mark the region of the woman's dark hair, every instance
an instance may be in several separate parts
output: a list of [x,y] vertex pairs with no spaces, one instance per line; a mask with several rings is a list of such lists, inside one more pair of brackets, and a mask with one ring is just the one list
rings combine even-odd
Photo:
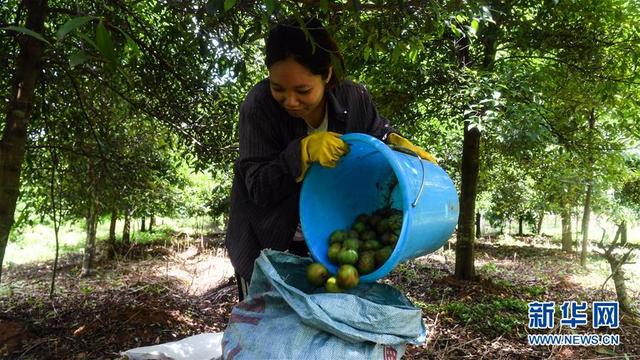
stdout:
[[327,84],[328,88],[334,86],[339,80],[344,71],[344,61],[334,40],[318,19],[308,19],[304,22],[309,38],[297,20],[292,19],[276,25],[270,32],[266,41],[266,52],[265,63],[268,69],[276,62],[291,58],[307,68],[314,74],[321,75],[323,79],[327,78],[330,66],[334,67],[331,77]]

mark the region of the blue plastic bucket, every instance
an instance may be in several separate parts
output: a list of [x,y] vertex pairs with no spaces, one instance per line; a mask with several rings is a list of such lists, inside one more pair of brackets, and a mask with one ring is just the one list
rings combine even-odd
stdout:
[[337,229],[349,229],[359,214],[370,214],[380,208],[387,206],[403,211],[403,223],[397,243],[391,255],[384,264],[371,273],[361,276],[360,282],[373,282],[385,276],[401,262],[433,252],[442,246],[450,237],[457,223],[459,210],[458,198],[453,182],[439,166],[404,151],[393,150],[380,140],[366,134],[350,133],[341,137],[350,147],[349,153],[342,157],[334,168],[326,168],[314,163],[307,172],[302,187],[300,201],[300,220],[305,240],[315,261],[322,263],[334,274],[338,267],[330,261],[327,255],[330,234]]

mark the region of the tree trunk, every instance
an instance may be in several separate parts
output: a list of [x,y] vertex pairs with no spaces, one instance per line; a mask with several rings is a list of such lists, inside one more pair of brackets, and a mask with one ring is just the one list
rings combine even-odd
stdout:
[[55,248],[54,262],[53,262],[51,282],[49,297],[51,300],[54,294],[56,277],[57,275],[60,245],[59,236],[60,224],[62,216],[62,206],[58,212],[58,207],[56,193],[56,172],[59,163],[56,151],[51,148],[50,153],[52,163],[50,181],[51,216],[54,226]]
[[588,183],[585,199],[584,206],[584,210],[582,222],[582,245],[580,259],[580,264],[582,267],[586,267],[586,262],[588,246],[589,227],[590,219],[590,207],[592,192],[592,185]]
[[523,230],[523,225],[524,221],[523,216],[520,216],[518,220],[519,221],[518,225],[519,227],[518,234],[519,236],[523,236],[524,235]]
[[[18,35],[20,49],[12,82],[11,97],[6,105],[7,111],[3,134],[0,140],[0,281],[2,276],[2,265],[10,232],[14,222],[14,215],[20,188],[20,173],[24,157],[28,123],[31,114],[33,97],[37,80],[40,73],[41,60],[44,44],[35,38],[25,35]],[[47,0],[32,0],[22,2],[26,8],[26,27],[38,33],[44,33],[44,23],[46,16]]]
[[96,192],[96,188],[97,180],[96,182],[92,161],[88,160],[87,168],[88,170],[88,176],[90,183],[90,195],[86,225],[87,229],[86,236],[85,249],[83,257],[82,273],[81,276],[89,276],[92,274],[93,266],[93,262],[95,255],[96,231],[97,226],[98,206],[98,201]]
[[458,223],[458,227],[456,247],[456,253],[455,274],[456,278],[468,280],[475,278],[474,255],[474,248],[475,230],[474,223],[475,205],[479,167],[480,132],[477,127],[469,128],[469,125],[465,123],[464,130],[463,151],[462,160],[461,183],[460,212]]
[[592,108],[588,121],[589,125],[588,140],[588,163],[587,186],[584,204],[584,208],[582,224],[582,246],[580,260],[580,264],[582,267],[586,267],[586,263],[589,240],[588,238],[589,234],[589,228],[591,204],[591,200],[593,189],[593,169],[595,160],[593,154],[592,146],[595,127],[595,112]]
[[148,231],[152,233],[153,231],[153,229],[156,224],[155,225],[156,220],[154,214],[150,215],[149,226]]
[[[458,226],[456,250],[455,276],[459,279],[471,279],[475,277],[474,256],[475,227],[474,222],[479,166],[481,133],[477,126],[472,126],[471,120],[465,119],[463,134],[463,147],[460,192],[460,213],[458,221]],[[505,7],[513,5],[496,1],[495,3],[491,2],[487,6],[492,9],[493,22],[486,23],[477,34],[482,53],[477,53],[479,58],[472,62],[470,49],[471,43],[468,36],[463,36],[457,39],[455,45],[455,53],[459,68],[464,71],[468,66],[474,64],[481,74],[493,72],[500,33],[500,25],[504,16],[511,12]]]
[[570,206],[564,204],[561,213],[562,235],[562,250],[566,252],[572,252],[572,248],[573,244],[572,244],[571,221]]
[[[455,275],[457,279],[469,280],[475,278],[474,254],[475,228],[474,224],[475,206],[479,168],[480,131],[476,125],[472,127],[471,121],[465,119],[463,125],[463,145],[461,171],[460,209],[458,222],[456,246]],[[463,70],[471,64],[471,60],[469,48],[471,44],[467,36],[463,36],[455,41],[455,49],[459,68]]]
[[111,215],[110,225],[109,229],[108,248],[108,252],[107,256],[109,260],[115,259],[116,241],[116,233],[115,235],[117,220],[117,216],[118,214],[117,209],[113,209]]
[[86,223],[86,237],[85,248],[83,258],[82,271],[81,276],[85,277],[91,275],[92,273],[93,260],[95,255],[96,229],[97,217],[96,205],[94,201],[91,201],[89,206],[90,208],[87,216]]
[[540,211],[536,228],[536,234],[539,235],[542,233],[542,229],[544,217],[544,211]]
[[143,216],[141,219],[141,226],[140,231],[142,232],[146,232],[146,218]]
[[632,302],[629,297],[628,292],[626,286],[626,274],[621,265],[620,265],[615,261],[609,261],[610,266],[612,273],[612,278],[614,282],[617,299],[620,305],[620,309],[628,313],[634,313]]
[[[622,268],[628,261],[632,254],[633,249],[629,249],[626,254],[623,255],[615,253],[616,248],[624,248],[627,240],[626,235],[627,225],[625,221],[622,221],[619,225],[614,239],[606,250],[601,241],[599,246],[605,250],[604,254],[602,254],[609,264],[610,265],[611,273],[610,277],[613,279],[616,292],[616,296],[621,310],[630,314],[637,315],[638,314],[633,307],[633,302],[629,297],[625,282],[626,280],[626,275],[624,269]],[[618,238],[620,237],[620,244],[618,244]]]
[[475,224],[476,228],[476,232],[475,236],[476,238],[480,238],[481,236],[481,215],[478,211],[476,214],[476,222]]
[[57,269],[59,258],[60,242],[59,236],[60,222],[56,218],[55,211],[53,216],[54,226],[55,248],[54,264],[53,262],[51,283],[50,287],[49,298],[53,298],[54,293],[55,289],[55,282],[57,274],[58,268]]
[[613,279],[616,293],[616,296],[621,310],[627,313],[636,314],[636,312],[632,305],[633,303],[629,296],[626,286],[626,273],[622,267],[626,258],[626,257],[619,258],[610,252],[609,254],[605,254],[605,257],[610,266],[611,272],[611,278]]
[[130,232],[131,218],[130,211],[127,207],[124,212],[124,221],[123,232],[122,241],[124,245],[128,247],[130,244]]

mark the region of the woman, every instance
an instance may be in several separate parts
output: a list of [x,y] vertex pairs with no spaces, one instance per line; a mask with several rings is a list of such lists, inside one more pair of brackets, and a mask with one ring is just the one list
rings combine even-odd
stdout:
[[240,155],[235,164],[229,223],[225,241],[231,261],[236,272],[241,300],[246,296],[254,262],[262,249],[288,250],[299,255],[307,255],[308,251],[300,230],[298,205],[302,179],[311,163],[317,162],[326,167],[334,167],[338,159],[348,151],[348,147],[340,138],[340,134],[355,132],[366,133],[386,142],[407,147],[417,152],[424,158],[434,161],[429,154],[393,132],[387,120],[378,114],[369,94],[364,87],[339,78],[332,64],[343,66],[343,60],[334,41],[318,20],[312,19],[305,23],[311,41],[296,22],[283,23],[272,29],[267,39],[265,63],[270,76],[253,87],[241,106],[239,123]]

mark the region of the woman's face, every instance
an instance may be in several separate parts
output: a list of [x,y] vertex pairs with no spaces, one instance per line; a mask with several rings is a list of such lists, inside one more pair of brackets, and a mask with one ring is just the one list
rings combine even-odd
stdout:
[[[270,88],[273,98],[292,116],[301,118],[308,120],[314,118],[314,114],[318,113],[320,107],[324,105],[324,93],[326,84],[321,75],[314,74],[307,68],[291,58],[274,63],[269,69]],[[329,79],[331,72],[329,72]]]

